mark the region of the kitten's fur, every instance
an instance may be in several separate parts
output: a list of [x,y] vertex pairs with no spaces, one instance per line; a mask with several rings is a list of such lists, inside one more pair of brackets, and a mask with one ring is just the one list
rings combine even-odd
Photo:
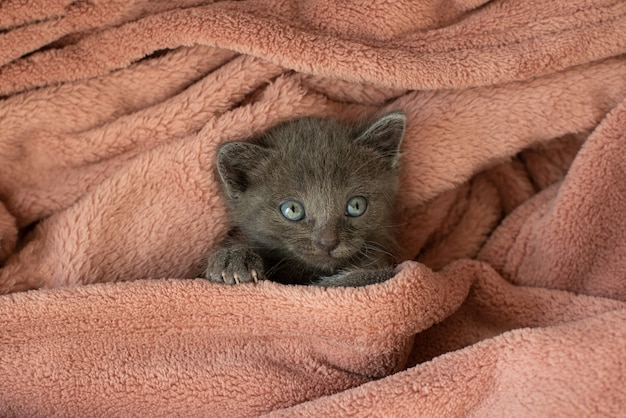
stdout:
[[[405,114],[395,112],[360,127],[349,126],[333,120],[309,117],[290,121],[267,131],[256,143],[238,142],[225,143],[218,150],[217,165],[231,212],[233,227],[229,235],[209,257],[205,277],[216,282],[231,284],[254,281],[266,278],[283,283],[314,284],[324,286],[359,286],[386,280],[392,276],[393,253],[395,246],[393,227],[394,208],[398,178],[398,155],[405,125]],[[304,205],[304,219],[296,221],[286,219],[281,212],[281,203],[293,198]],[[367,198],[367,208],[361,216],[348,216],[347,203],[355,195]]]

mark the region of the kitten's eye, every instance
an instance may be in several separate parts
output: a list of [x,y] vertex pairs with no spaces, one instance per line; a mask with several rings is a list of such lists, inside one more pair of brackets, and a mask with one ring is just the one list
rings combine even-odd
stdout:
[[303,204],[295,200],[285,200],[280,206],[280,210],[283,216],[287,219],[291,221],[299,221],[305,217],[305,212]]
[[364,214],[367,208],[367,201],[365,197],[359,196],[354,197],[350,198],[347,204],[346,209],[346,215],[353,217],[358,217]]

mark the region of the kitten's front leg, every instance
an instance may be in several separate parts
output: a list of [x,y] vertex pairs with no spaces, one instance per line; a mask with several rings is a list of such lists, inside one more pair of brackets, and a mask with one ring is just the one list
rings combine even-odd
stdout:
[[312,285],[323,287],[358,287],[372,284],[381,283],[391,278],[396,274],[392,267],[386,267],[369,270],[360,270],[346,271],[330,276],[320,278],[312,284]]
[[261,280],[265,280],[264,273],[264,267],[262,258],[248,244],[227,239],[211,253],[208,258],[207,267],[204,274],[205,278],[217,283],[223,283],[231,285]]

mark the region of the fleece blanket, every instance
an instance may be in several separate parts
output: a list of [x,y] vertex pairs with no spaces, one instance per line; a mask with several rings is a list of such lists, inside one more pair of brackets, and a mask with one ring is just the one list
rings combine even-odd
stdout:
[[[626,2],[616,0],[429,0],[409,1],[249,0],[236,2],[200,0],[148,1],[4,0],[0,4],[0,416],[7,416],[434,416],[624,416],[626,404]],[[282,121],[305,115],[331,116],[354,122],[393,109],[407,113],[407,129],[402,148],[402,179],[397,204],[401,254],[396,276],[384,283],[360,288],[320,288],[263,283],[228,287],[197,278],[205,257],[228,230],[228,216],[214,173],[215,149],[223,141],[246,139]]]

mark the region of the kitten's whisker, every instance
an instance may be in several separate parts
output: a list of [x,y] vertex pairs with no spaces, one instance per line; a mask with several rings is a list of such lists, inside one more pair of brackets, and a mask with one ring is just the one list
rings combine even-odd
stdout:
[[276,262],[266,273],[266,277],[270,277],[279,270],[280,267],[286,263],[286,262],[291,261],[290,258],[284,258]]
[[381,255],[386,256],[383,258],[394,260],[395,258],[394,254],[382,247],[379,243],[372,241],[365,241],[363,246],[358,253],[371,262],[371,264],[379,264],[385,261],[380,258],[375,255]]
[[358,255],[363,256],[359,259],[362,260],[364,259],[369,261],[371,265],[373,263],[378,263],[380,260],[371,256],[367,251],[367,247],[364,247],[364,249],[360,250],[358,254]]
[[370,247],[371,251],[379,254],[383,254],[385,255],[393,258],[394,256],[392,253],[382,248],[374,247]]
[[377,225],[377,228],[397,228],[399,227],[408,225],[410,223],[407,221],[403,222],[397,223],[384,224],[381,224]]

